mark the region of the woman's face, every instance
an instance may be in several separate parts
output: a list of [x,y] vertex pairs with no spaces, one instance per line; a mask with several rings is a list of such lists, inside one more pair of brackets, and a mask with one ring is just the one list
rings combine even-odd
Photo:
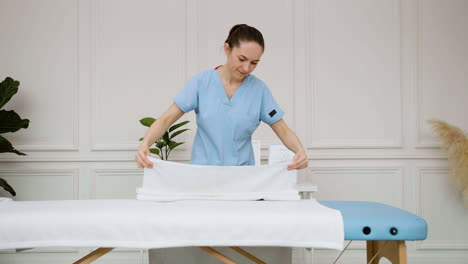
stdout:
[[226,42],[224,48],[225,53],[227,57],[227,67],[232,75],[235,79],[242,80],[255,69],[263,53],[263,49],[258,43],[249,41],[250,42],[241,41],[239,47],[233,47],[231,50]]

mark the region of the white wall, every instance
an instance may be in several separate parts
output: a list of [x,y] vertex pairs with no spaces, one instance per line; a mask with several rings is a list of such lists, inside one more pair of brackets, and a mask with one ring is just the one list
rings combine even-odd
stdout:
[[[468,263],[468,212],[450,184],[447,160],[425,121],[431,118],[440,118],[468,130],[468,0],[353,0],[221,1],[217,0],[137,1],[109,0],[0,0],[0,79],[10,76],[21,81],[19,92],[6,107],[31,120],[30,128],[6,136],[18,149],[27,153],[26,158],[3,153],[0,157],[0,177],[6,179],[17,191],[17,200],[134,198],[136,187],[140,185],[142,172],[133,163],[134,150],[146,129],[137,122],[142,117],[160,115],[171,102],[172,98],[190,76],[204,69],[222,64],[226,61],[221,49],[230,27],[237,23],[252,24],[263,32],[266,42],[266,52],[254,74],[267,83],[286,113],[285,120],[298,134],[307,148],[311,168],[301,172],[301,179],[319,185],[318,199],[380,201],[411,211],[425,218],[429,225],[429,235],[426,241],[408,243],[409,263]],[[0,263],[65,263],[80,258],[87,249],[48,249],[16,254],[6,252],[0,253]],[[100,263],[147,262],[145,252],[120,250],[104,257]],[[191,144],[196,126],[192,121],[192,130],[180,139],[189,142],[173,153],[172,160],[189,161]],[[357,242],[343,257],[342,263],[365,263],[364,243]],[[268,127],[263,124],[254,136],[262,142],[264,160],[268,144],[279,141]],[[338,253],[334,251],[315,251],[316,263],[329,263]],[[194,114],[182,118],[194,121]]]

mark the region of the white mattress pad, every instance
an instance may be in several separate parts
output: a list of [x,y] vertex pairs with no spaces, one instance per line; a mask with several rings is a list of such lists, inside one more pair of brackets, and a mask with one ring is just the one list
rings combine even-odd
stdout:
[[0,203],[0,249],[9,249],[47,247],[111,247],[134,248],[159,248],[193,246],[276,246],[342,249],[344,236],[342,215],[339,211],[325,207],[314,200],[286,201],[210,201],[193,200],[172,202],[160,202],[129,200],[59,200],[57,201],[4,201]]

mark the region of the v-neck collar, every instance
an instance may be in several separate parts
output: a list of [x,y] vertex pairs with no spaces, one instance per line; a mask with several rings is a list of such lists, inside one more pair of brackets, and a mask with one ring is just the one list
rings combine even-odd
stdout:
[[215,78],[216,78],[221,89],[219,89],[222,95],[223,101],[224,103],[228,103],[229,104],[238,97],[238,95],[243,89],[247,81],[247,80],[250,76],[250,74],[246,76],[241,84],[233,94],[229,100],[229,98],[225,90],[225,88],[222,82],[221,77],[217,69],[218,67],[214,69],[213,69],[216,76]]

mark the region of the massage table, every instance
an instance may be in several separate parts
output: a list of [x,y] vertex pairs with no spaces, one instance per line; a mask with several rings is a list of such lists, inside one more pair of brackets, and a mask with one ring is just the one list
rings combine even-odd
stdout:
[[[427,224],[423,219],[403,210],[378,203],[341,201],[318,201],[310,196],[316,189],[311,186],[297,186],[296,171],[287,169],[288,162],[268,165],[250,166],[216,166],[194,165],[163,161],[148,157],[155,164],[154,168],[144,168],[143,187],[137,189],[137,200],[85,200],[29,201],[20,202],[0,200],[0,249],[17,249],[47,247],[84,247],[97,249],[74,264],[88,264],[115,248],[136,248],[140,249],[198,247],[214,256],[226,264],[236,263],[211,247],[229,247],[256,263],[266,263],[239,247],[272,247],[319,248],[343,250],[344,240],[367,240],[368,262],[374,264],[383,256],[397,264],[406,264],[406,253],[405,240],[424,240],[427,233]],[[313,261],[309,250],[304,250],[306,262]]]
[[375,202],[355,201],[319,201],[322,205],[339,210],[343,215],[345,234],[345,240],[354,241],[366,241],[367,249],[367,263],[377,264],[382,257],[386,258],[394,264],[407,264],[407,257],[405,241],[414,241],[427,239],[427,224],[425,220],[413,214],[401,209],[380,203]]
[[[0,249],[67,246],[78,247],[92,247],[99,248],[74,263],[76,264],[88,264],[110,251],[115,247],[132,248],[150,248],[192,246],[199,247],[227,264],[233,264],[234,262],[212,248],[212,246],[227,246],[243,255],[254,263],[266,263],[239,247],[242,246],[259,246],[255,241],[225,241],[213,243],[209,241],[199,241],[193,244],[176,242],[160,244],[126,241],[103,241],[95,240],[85,241],[81,240],[73,241],[27,241],[27,243],[8,243],[8,235],[17,236],[28,236],[21,222],[32,223],[30,229],[35,232],[49,232],[41,235],[49,237],[57,235],[64,226],[77,226],[76,232],[68,231],[73,238],[82,236],[82,229],[86,228],[96,233],[98,238],[100,233],[113,232],[111,223],[121,225],[125,228],[134,228],[124,223],[137,220],[139,228],[134,233],[140,232],[136,237],[145,235],[143,231],[146,224],[149,228],[152,222],[163,220],[148,218],[145,214],[149,206],[159,206],[165,210],[161,218],[170,217],[172,207],[171,203],[156,203],[144,201],[128,200],[72,200],[70,201],[48,201],[50,210],[42,208],[44,201],[26,202],[8,202],[26,207],[17,209],[17,217],[8,218],[7,216],[16,213],[3,210],[5,203],[0,203],[0,209],[4,215],[0,221]],[[279,206],[283,203],[289,203],[286,210],[291,210],[281,215],[262,215],[263,218],[247,219],[252,229],[244,231],[246,236],[252,232],[266,232],[277,229],[285,232],[283,237],[287,237],[288,228],[293,227],[282,225],[273,225],[269,226],[268,219],[274,218],[282,218],[285,222],[294,221],[294,225],[303,230],[294,241],[261,241],[261,246],[282,246],[302,248],[315,248],[313,238],[314,234],[324,229],[326,233],[333,230],[326,230],[327,226],[315,227],[314,231],[308,230],[307,221],[313,219],[313,215],[309,215],[303,210],[311,206],[323,206],[339,210],[343,218],[345,240],[358,240],[367,241],[367,255],[368,263],[376,264],[381,257],[385,257],[395,264],[407,264],[405,240],[424,240],[427,235],[427,224],[422,218],[400,209],[375,202],[343,201],[321,201],[315,204],[313,199],[290,202],[276,201],[239,201],[228,203],[223,202],[223,209],[211,213],[223,215],[220,219],[213,221],[201,229],[217,228],[229,230],[230,225],[235,226],[237,221],[229,223],[230,205],[235,204],[243,208],[241,213],[247,217],[253,217],[264,208],[269,208],[270,212],[275,211],[275,206]],[[48,228],[41,229],[42,224],[33,224],[41,221],[42,217],[57,219],[52,229]],[[171,213],[177,214],[183,212],[190,215],[191,202],[179,203],[186,209]],[[197,212],[204,209],[204,203],[210,205],[217,202],[195,202]],[[91,214],[81,215],[91,203],[95,211]],[[70,217],[76,218],[76,223],[70,223],[62,220]],[[120,229],[116,232],[126,233],[133,233],[132,229]],[[176,236],[180,228],[176,228],[171,231]],[[124,215],[119,208],[134,208],[129,210],[125,209]],[[31,222],[25,218],[34,218],[39,220]],[[337,248],[337,245],[328,245],[329,248]],[[17,227],[21,225],[21,229],[11,230]],[[56,230],[57,234],[49,233]],[[105,222],[109,222],[107,229]],[[233,216],[237,213],[232,211]]]

